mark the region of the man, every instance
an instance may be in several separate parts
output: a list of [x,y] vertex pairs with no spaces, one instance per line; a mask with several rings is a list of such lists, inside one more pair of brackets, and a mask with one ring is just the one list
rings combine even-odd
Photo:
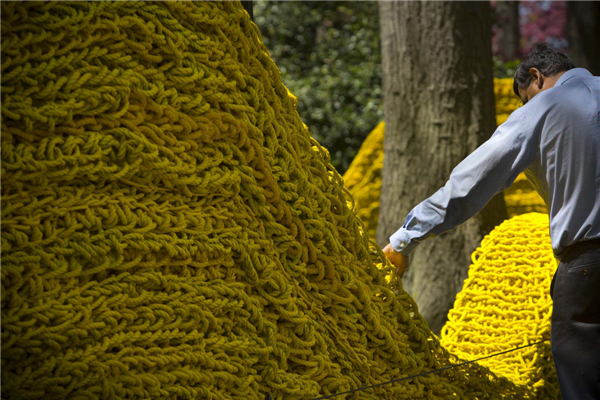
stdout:
[[497,193],[509,187],[523,170],[549,209],[551,243],[555,256],[561,261],[552,282],[551,293],[554,302],[552,319],[551,346],[563,399],[568,400],[600,399],[600,78],[592,76],[587,70],[575,67],[571,59],[544,44],[537,44],[515,71],[514,90],[523,103],[493,135],[454,169],[446,185],[411,211],[401,229],[390,237],[390,243],[384,249],[387,258],[403,273],[408,266],[408,256],[421,241],[452,229],[477,213]]

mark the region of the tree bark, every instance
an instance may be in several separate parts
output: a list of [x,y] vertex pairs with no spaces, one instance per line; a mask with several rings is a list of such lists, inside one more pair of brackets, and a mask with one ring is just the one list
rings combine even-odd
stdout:
[[242,7],[247,11],[249,15],[251,20],[253,21],[253,1],[251,0],[242,0],[241,3],[242,3]]
[[[495,128],[491,44],[491,20],[489,2],[386,2],[379,2],[383,80],[385,132],[384,149],[384,160],[377,241],[382,247],[389,243],[389,236],[402,226],[409,211],[444,185],[456,165],[492,135]],[[440,331],[468,272],[471,254],[479,245],[482,238],[507,217],[503,196],[495,196],[482,211],[465,223],[440,237],[423,242],[412,255],[409,270],[403,280],[403,285],[416,300],[421,312],[434,332]]]
[[498,39],[499,55],[503,61],[512,61],[519,57],[520,40],[519,21],[518,1],[496,1],[496,24]]
[[574,61],[576,66],[588,69],[592,74],[596,76],[600,75],[600,3],[595,1],[568,1],[566,10],[567,16],[567,39],[569,47],[569,55]]

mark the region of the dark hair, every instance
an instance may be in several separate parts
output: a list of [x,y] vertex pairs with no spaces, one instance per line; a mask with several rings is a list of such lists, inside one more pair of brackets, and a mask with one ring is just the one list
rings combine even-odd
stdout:
[[530,68],[537,68],[543,76],[551,77],[562,71],[567,71],[575,67],[574,62],[566,55],[550,47],[545,43],[537,43],[519,65],[515,71],[513,89],[515,94],[519,96],[518,88],[525,89],[531,84],[532,79],[529,73]]

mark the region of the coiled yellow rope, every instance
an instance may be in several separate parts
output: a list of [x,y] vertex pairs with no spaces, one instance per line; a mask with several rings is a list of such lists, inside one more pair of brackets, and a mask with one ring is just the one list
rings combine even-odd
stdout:
[[[1,212],[2,290],[2,397],[9,399],[263,399],[268,392],[276,399],[305,399],[381,382],[450,365],[457,359],[442,348],[402,287],[386,285],[383,276],[391,270],[380,249],[369,242],[348,203],[353,202],[324,149],[312,140],[255,27],[239,2],[2,2],[2,208]],[[528,398],[528,389],[494,376],[486,367],[471,365],[360,393],[360,399],[423,399]]]
[[514,216],[532,212],[545,213],[547,214],[547,208],[543,200],[534,189],[523,173],[522,172],[513,183],[510,188],[504,191],[504,197],[509,218]]
[[[448,321],[442,330],[441,344],[453,353],[467,360],[509,349],[519,345],[538,342],[550,338],[550,322],[552,311],[552,302],[549,292],[551,280],[557,266],[551,247],[548,227],[549,223],[547,214],[530,213],[515,217],[502,223],[483,239],[481,246],[472,254],[473,262],[462,290],[457,296],[453,309],[449,312]],[[487,359],[480,362],[500,376],[504,376],[517,384],[532,388],[537,399],[561,399],[556,373],[551,357],[550,342],[545,343],[500,356]]]
[[513,78],[494,78],[494,89],[495,103],[496,119],[497,125],[503,124],[508,118],[511,113],[519,107],[520,101],[513,91]]
[[[368,136],[361,146],[357,155],[344,175],[344,183],[355,199],[355,206],[356,213],[363,222],[370,237],[375,237],[379,213],[379,197],[381,189],[381,170],[383,166],[383,146],[385,126],[382,121]],[[509,217],[531,212],[547,212],[545,204],[543,200],[528,181],[524,174],[520,174],[511,187],[503,192]],[[496,119],[498,124],[504,123],[508,117],[519,105],[519,101],[512,91],[512,79],[496,79],[494,81],[494,87],[496,106]]]
[[381,172],[383,165],[383,143],[385,130],[385,126],[384,122],[380,122],[368,136],[362,144],[359,151],[344,175],[344,184],[353,196],[355,204],[355,208],[356,214],[364,224],[365,231],[374,239],[378,222],[381,186]]

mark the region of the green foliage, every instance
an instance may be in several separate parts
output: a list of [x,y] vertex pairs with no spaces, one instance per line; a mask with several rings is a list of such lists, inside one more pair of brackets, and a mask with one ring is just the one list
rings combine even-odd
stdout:
[[378,2],[254,1],[254,19],[261,32],[265,44],[281,72],[283,82],[298,99],[298,113],[309,128],[312,136],[330,151],[332,163],[342,175],[356,154],[362,142],[368,134],[383,118],[381,82],[381,61],[379,41]]
[[503,62],[499,57],[495,56],[493,58],[494,78],[514,78],[514,72],[522,60],[518,59],[511,61]]

